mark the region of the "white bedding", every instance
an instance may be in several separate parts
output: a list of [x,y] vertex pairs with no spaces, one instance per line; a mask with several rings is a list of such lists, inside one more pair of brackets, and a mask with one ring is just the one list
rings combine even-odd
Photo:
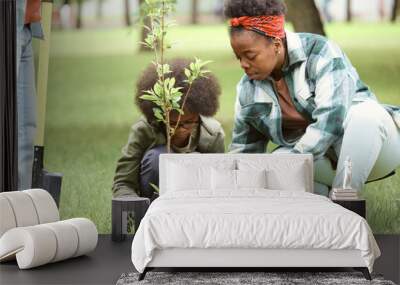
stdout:
[[154,201],[143,219],[134,238],[132,246],[132,261],[136,269],[141,273],[152,258],[155,249],[175,248],[269,248],[280,249],[284,248],[295,249],[360,249],[360,253],[371,273],[374,261],[381,254],[366,220],[354,213],[332,202],[325,197],[305,192],[293,191],[271,191],[264,189],[249,189],[239,191],[212,193],[208,194],[204,191],[191,191],[166,193]]

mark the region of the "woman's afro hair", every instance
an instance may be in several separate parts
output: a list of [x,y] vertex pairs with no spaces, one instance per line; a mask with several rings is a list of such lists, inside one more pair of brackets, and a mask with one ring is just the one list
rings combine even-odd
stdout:
[[[189,113],[196,113],[205,116],[214,116],[218,110],[219,106],[219,98],[221,91],[220,86],[215,76],[210,73],[208,73],[203,77],[198,78],[193,82],[184,107]],[[144,91],[152,89],[154,85],[158,80],[158,76],[154,64],[150,64],[143,72],[136,84],[137,91],[136,93],[135,100],[136,104],[149,122],[155,121],[153,110],[156,106],[153,102],[141,99],[140,96],[144,95]],[[188,85],[185,81],[186,77],[184,70],[190,66],[191,60],[180,58],[176,58],[166,62],[170,65],[171,73],[167,74],[166,77],[174,77],[176,80],[175,87],[182,87],[181,91],[183,95],[180,101],[182,105],[186,93],[188,89]]]
[[245,16],[268,16],[286,14],[286,6],[283,2],[283,0],[225,0],[224,7],[224,13],[225,17],[229,18],[233,18]]

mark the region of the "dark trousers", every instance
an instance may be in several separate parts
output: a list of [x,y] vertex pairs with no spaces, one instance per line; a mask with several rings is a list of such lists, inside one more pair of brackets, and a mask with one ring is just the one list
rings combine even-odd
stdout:
[[167,153],[167,149],[165,145],[159,145],[147,151],[144,155],[141,162],[140,171],[140,178],[141,196],[153,199],[158,196],[156,190],[150,184],[159,185],[159,155],[163,153]]

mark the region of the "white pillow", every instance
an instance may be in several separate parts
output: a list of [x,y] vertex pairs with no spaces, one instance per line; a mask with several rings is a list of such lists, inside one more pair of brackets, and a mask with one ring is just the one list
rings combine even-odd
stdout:
[[269,159],[270,160],[254,159],[237,159],[238,170],[258,171],[265,168],[266,172],[267,188],[273,190],[303,191],[309,191],[311,181],[309,181],[310,176],[308,166],[305,160],[285,159],[280,158],[275,160]]
[[211,174],[212,187],[211,185],[212,190],[224,190],[233,191],[237,189],[236,184],[237,186],[236,179],[236,170],[224,169],[217,169],[213,167],[211,171],[212,175]]
[[297,167],[290,170],[290,175],[282,171],[274,170],[270,170],[266,172],[268,184],[268,189],[275,190],[297,191],[301,191],[306,192],[308,183],[307,182],[307,177],[302,167]]
[[177,191],[195,190],[202,189],[211,189],[211,167],[202,167],[190,165],[186,165],[174,163],[169,163],[168,166],[167,189],[174,192]]
[[250,170],[236,170],[237,182],[237,188],[266,188],[268,187],[267,180],[267,172],[264,168],[263,170],[254,170],[256,171]]
[[239,190],[243,188],[267,188],[266,170],[251,171],[247,170],[236,170],[220,169],[212,168],[211,174],[212,188],[214,190],[228,190],[230,191]]

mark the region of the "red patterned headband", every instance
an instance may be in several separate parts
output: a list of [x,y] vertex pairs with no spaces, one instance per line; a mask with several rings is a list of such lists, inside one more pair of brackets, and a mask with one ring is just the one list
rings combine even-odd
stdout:
[[246,29],[264,33],[266,35],[272,37],[285,38],[285,34],[284,27],[285,20],[284,15],[279,15],[275,16],[252,16],[254,17],[246,16],[230,19],[230,26],[235,27],[241,26]]

